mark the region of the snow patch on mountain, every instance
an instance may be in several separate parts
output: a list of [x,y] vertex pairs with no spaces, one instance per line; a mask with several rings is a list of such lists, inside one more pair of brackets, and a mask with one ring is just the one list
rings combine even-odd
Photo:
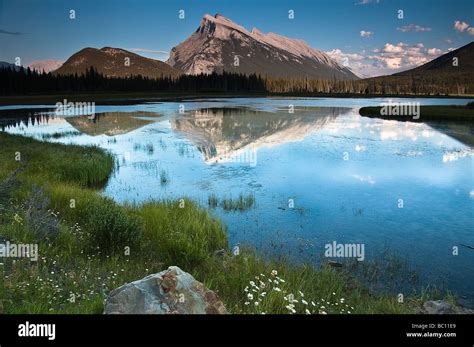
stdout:
[[34,70],[40,73],[44,72],[47,73],[51,72],[57,69],[63,65],[64,61],[49,59],[47,60],[39,60],[31,62],[28,66],[31,70]]

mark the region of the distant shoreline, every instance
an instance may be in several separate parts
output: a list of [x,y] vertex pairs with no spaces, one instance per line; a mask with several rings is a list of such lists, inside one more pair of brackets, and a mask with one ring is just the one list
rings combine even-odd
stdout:
[[155,92],[123,93],[118,92],[116,93],[73,94],[60,94],[26,95],[0,96],[0,106],[17,105],[53,105],[57,102],[66,99],[70,101],[83,101],[94,102],[98,105],[121,105],[134,104],[138,102],[147,102],[172,101],[201,98],[205,99],[218,98],[230,98],[251,97],[255,98],[274,97],[307,97],[316,98],[320,97],[329,98],[425,98],[448,99],[474,99],[474,95],[423,95],[403,94],[399,95],[389,94],[355,94],[333,93],[264,93],[258,92],[252,93],[248,92],[242,93],[221,93],[217,92],[201,93],[159,93]]
[[374,107],[363,107],[359,109],[359,114],[364,117],[385,119],[386,120],[406,121],[413,122],[436,121],[447,121],[470,122],[474,122],[474,108],[470,108],[462,105],[422,105],[420,108],[420,113],[418,118],[405,115],[400,116],[390,115],[382,115],[381,113],[382,107],[378,106]]

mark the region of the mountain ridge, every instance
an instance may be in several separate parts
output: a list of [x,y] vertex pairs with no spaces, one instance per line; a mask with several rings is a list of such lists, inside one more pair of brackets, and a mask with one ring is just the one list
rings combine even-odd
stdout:
[[250,31],[219,14],[213,16],[206,14],[202,19],[198,28],[186,39],[172,49],[167,63],[189,74],[209,73],[226,71],[248,74],[253,73],[276,77],[334,78],[345,80],[358,79],[356,75],[348,68],[338,63],[323,52],[313,48],[300,39],[292,39],[273,33],[264,34],[255,27]]

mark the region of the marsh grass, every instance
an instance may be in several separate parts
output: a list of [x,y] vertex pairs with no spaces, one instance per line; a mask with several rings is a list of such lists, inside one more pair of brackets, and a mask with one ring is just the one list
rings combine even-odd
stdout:
[[77,136],[81,135],[82,133],[78,131],[65,131],[67,132],[63,132],[47,133],[41,134],[41,139],[45,140],[54,139],[58,139],[66,137],[70,137]]
[[238,198],[233,198],[230,196],[220,199],[213,193],[208,196],[208,206],[211,208],[215,208],[219,206],[225,211],[244,211],[249,209],[253,207],[255,203],[255,198],[254,194],[240,194]]
[[165,170],[161,170],[159,176],[160,174],[160,185],[162,186],[166,186],[169,182],[170,180],[168,172]]
[[401,258],[395,254],[386,246],[381,255],[377,258],[361,262],[354,259],[345,264],[348,271],[361,280],[367,288],[380,292],[399,292],[409,287],[413,287],[419,284],[419,273],[408,265],[406,259]]
[[219,200],[216,194],[212,193],[208,196],[208,206],[211,208],[216,208],[218,206],[219,202]]
[[154,145],[151,143],[147,143],[145,146],[145,151],[150,155],[154,153]]
[[151,143],[142,144],[138,143],[134,143],[133,147],[134,151],[143,151],[149,155],[152,155],[154,152],[154,145]]
[[[411,313],[420,302],[420,297],[408,296],[403,304],[398,304],[395,295],[376,295],[348,273],[325,266],[318,268],[308,265],[294,265],[286,259],[275,260],[259,258],[253,250],[243,247],[237,256],[229,251],[226,227],[193,202],[154,201],[139,205],[121,205],[100,195],[93,189],[98,182],[104,182],[113,169],[113,159],[109,154],[96,148],[44,143],[27,138],[0,133],[0,181],[11,180],[11,173],[21,167],[13,179],[20,181],[20,185],[9,185],[0,192],[8,203],[3,203],[4,212],[0,221],[0,237],[19,243],[29,243],[37,240],[35,230],[25,222],[25,200],[31,193],[33,182],[42,188],[49,201],[49,208],[59,222],[58,231],[53,237],[39,239],[39,260],[5,258],[0,266],[3,273],[0,289],[0,310],[7,313],[102,313],[105,298],[112,289],[175,265],[190,273],[209,288],[217,293],[231,313],[289,313],[288,304],[283,297],[301,291],[307,298],[320,303],[324,300],[334,304],[343,297],[353,309],[352,313]],[[284,281],[280,286],[284,296],[275,292],[256,306],[248,305],[248,284],[261,274],[270,274],[275,270]],[[239,209],[253,204],[255,200],[242,198],[228,204],[233,208]],[[22,162],[16,162],[13,157],[17,151],[22,152]],[[326,313],[342,313],[336,309]]]

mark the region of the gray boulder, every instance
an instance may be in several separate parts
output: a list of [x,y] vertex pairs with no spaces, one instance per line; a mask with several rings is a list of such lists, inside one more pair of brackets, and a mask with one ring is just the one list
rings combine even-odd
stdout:
[[224,314],[228,313],[225,308],[222,302],[214,292],[208,289],[201,283],[195,280],[190,274],[183,271],[178,267],[172,266],[167,269],[158,273],[150,275],[140,280],[126,284],[112,291],[107,298],[105,303],[104,314]]
[[437,300],[435,301],[428,301],[423,304],[423,308],[421,313],[426,314],[473,314],[474,310],[469,309],[461,306],[456,305],[452,305],[442,300]]

